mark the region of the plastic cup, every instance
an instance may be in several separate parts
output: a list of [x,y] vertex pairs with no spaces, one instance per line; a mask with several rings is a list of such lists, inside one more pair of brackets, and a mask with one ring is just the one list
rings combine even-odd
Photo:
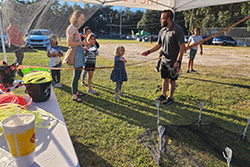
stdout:
[[1,124],[10,151],[12,155],[15,159],[17,167],[30,167],[34,162],[35,139],[35,117],[33,114],[27,113],[23,113],[25,114],[19,114],[19,118],[18,119],[17,115],[13,115],[2,120]]

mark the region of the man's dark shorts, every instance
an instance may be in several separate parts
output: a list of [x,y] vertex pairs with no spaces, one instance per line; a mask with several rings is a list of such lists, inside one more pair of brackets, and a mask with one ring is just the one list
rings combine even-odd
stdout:
[[173,78],[170,74],[170,72],[173,67],[173,66],[162,64],[161,68],[162,66],[161,71],[161,78],[166,79],[164,78],[169,78],[171,80],[177,80],[178,78],[178,76],[177,76]]

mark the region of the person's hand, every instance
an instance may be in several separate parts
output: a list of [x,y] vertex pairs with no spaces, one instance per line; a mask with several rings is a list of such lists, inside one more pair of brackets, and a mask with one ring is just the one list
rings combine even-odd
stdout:
[[85,41],[81,41],[82,44],[80,45],[88,46],[88,43]]
[[64,55],[59,53],[58,56],[60,57],[64,57],[62,56]]
[[149,50],[144,52],[140,55],[146,56],[150,54],[150,53],[151,52]]
[[174,68],[176,69],[180,68],[180,64],[177,60],[174,64]]
[[124,62],[127,63],[127,61],[128,60],[124,59]]
[[202,49],[200,52],[200,55],[204,54],[203,53]]

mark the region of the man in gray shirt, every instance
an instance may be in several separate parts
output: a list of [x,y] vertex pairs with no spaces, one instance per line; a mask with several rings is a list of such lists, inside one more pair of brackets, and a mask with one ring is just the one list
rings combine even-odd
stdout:
[[[161,23],[162,28],[159,33],[158,38],[157,44],[153,47],[147,51],[146,51],[141,54],[146,56],[150,54],[151,53],[156,51],[162,47],[162,54],[163,52],[162,61],[161,76],[163,80],[162,85],[162,93],[158,98],[157,96],[156,100],[164,101],[163,104],[171,104],[173,101],[173,96],[176,85],[176,82],[175,82],[178,78],[178,76],[175,77],[171,75],[171,70],[173,67],[176,69],[180,68],[183,55],[185,48],[184,38],[184,34],[182,28],[178,25],[174,23],[173,18],[173,12],[170,10],[166,10],[162,12],[160,21]],[[169,86],[169,95],[167,99],[166,101],[166,92],[168,88]]]

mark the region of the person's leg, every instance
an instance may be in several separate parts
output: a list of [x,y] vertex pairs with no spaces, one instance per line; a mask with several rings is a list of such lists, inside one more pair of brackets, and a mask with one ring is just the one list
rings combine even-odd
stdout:
[[60,82],[61,75],[60,71],[62,70],[56,70],[57,76],[57,82]]
[[87,75],[87,71],[85,69],[82,73],[82,81],[84,82],[86,75]]
[[96,93],[92,90],[91,85],[92,80],[94,71],[88,71],[88,91],[92,91],[90,92],[94,93]]
[[121,89],[121,82],[116,81],[118,82],[116,82],[115,93],[116,98],[117,97],[120,89]]
[[193,68],[193,66],[194,58],[190,58],[190,66],[192,70]]
[[175,80],[170,80],[169,85],[169,94],[168,98],[171,98],[172,100],[173,95],[175,90],[176,84]]
[[[24,59],[24,54],[22,48],[14,45],[12,44],[10,44],[10,46],[11,50],[15,52],[15,55],[16,57],[14,62],[15,64],[18,63],[18,65],[22,65],[23,57]],[[22,72],[20,68],[18,71],[18,73],[22,78],[24,74]]]
[[56,78],[56,70],[51,70],[51,76],[54,83],[55,85],[57,83]]
[[187,64],[187,72],[189,72],[190,66],[190,59],[189,57]]
[[74,74],[72,82],[72,90],[73,98],[77,98],[78,86],[78,81],[80,77],[82,70],[74,70]]
[[168,89],[169,83],[169,79],[168,78],[164,78],[162,82],[162,95],[165,96],[166,96],[166,92]]

